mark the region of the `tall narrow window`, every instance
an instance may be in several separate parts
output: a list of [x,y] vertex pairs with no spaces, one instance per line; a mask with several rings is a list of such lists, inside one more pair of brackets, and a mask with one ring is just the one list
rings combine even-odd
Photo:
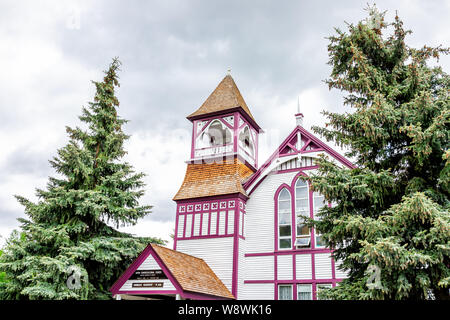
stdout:
[[292,222],[291,197],[290,193],[285,187],[280,193],[278,199],[278,222],[279,228],[278,226],[279,249],[290,249],[292,245],[291,244],[291,240],[292,230],[291,226]]
[[297,285],[298,295],[298,300],[312,300],[312,285],[310,284],[299,284]]
[[279,292],[278,293],[278,299],[281,300],[292,300],[293,298],[292,293],[293,293],[292,289],[292,285],[279,285],[278,288]]
[[[325,199],[323,195],[318,192],[314,191],[316,192],[313,192],[313,205],[314,219],[319,221],[319,217],[317,215],[320,209],[326,205]],[[321,235],[316,230],[315,233],[316,238],[315,242],[315,246],[321,248],[326,246],[326,245]]]
[[305,225],[303,220],[300,216],[306,217],[310,217],[309,202],[309,191],[307,182],[300,179],[298,179],[295,189],[296,195],[296,223],[296,241],[295,245],[298,247],[310,247],[310,229]]

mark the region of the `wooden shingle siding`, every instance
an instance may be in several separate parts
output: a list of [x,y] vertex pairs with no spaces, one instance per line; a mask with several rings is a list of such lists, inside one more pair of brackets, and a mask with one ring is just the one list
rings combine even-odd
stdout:
[[215,89],[200,107],[194,112],[187,117],[188,119],[196,117],[237,107],[241,107],[247,115],[254,119],[249,109],[236,84],[231,76],[227,74],[223,79],[218,85]]
[[203,259],[231,292],[232,288],[232,281],[233,259],[233,237],[228,237],[226,238],[195,239],[189,240],[178,240],[177,245],[177,251],[179,251]]

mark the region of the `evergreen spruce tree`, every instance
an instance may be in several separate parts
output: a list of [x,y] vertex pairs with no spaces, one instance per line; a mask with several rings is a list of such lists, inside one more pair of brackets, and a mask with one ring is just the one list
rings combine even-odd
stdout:
[[4,271],[7,281],[0,284],[0,297],[4,299],[105,299],[112,298],[108,290],[124,270],[149,242],[163,243],[160,239],[148,238],[136,238],[115,229],[123,225],[133,225],[141,218],[150,213],[151,206],[141,206],[137,200],[144,194],[143,173],[136,173],[130,164],[120,160],[125,154],[122,143],[130,137],[122,132],[122,127],[127,121],[119,117],[116,110],[120,103],[115,95],[115,88],[119,86],[117,73],[120,63],[118,59],[114,59],[101,82],[93,82],[96,87],[95,101],[90,103],[88,108],[83,107],[81,121],[87,124],[87,129],[66,127],[70,140],[66,146],[58,150],[58,154],[50,163],[61,177],[50,177],[46,190],[37,189],[38,202],[34,203],[20,196],[15,196],[24,207],[29,219],[20,219],[22,232],[13,234],[8,240],[0,261],[0,270]]
[[450,170],[449,129],[450,119],[449,76],[436,64],[432,67],[429,60],[449,52],[448,48],[425,46],[419,49],[406,46],[405,37],[412,31],[406,31],[397,15],[392,23],[385,22],[385,13],[380,13],[375,6],[368,8],[369,17],[355,25],[349,23],[347,32],[335,29],[337,34],[329,38],[329,63],[332,67],[331,77],[325,81],[330,87],[345,92],[344,103],[353,109],[346,114],[323,112],[328,120],[325,128],[313,127],[314,131],[328,140],[349,148],[348,156],[355,160],[355,168],[350,170],[339,168],[324,158],[319,161],[320,169],[310,179],[313,189],[322,193],[333,206],[323,208],[319,214],[320,222],[309,221],[311,226],[315,226],[334,251],[335,259],[341,259],[349,277],[338,286],[321,294],[322,298],[341,299],[448,299],[450,280],[450,250],[449,181]]

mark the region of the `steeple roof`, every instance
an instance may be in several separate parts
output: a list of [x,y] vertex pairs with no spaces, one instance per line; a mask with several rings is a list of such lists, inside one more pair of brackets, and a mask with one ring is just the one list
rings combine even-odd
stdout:
[[193,113],[186,117],[190,120],[196,119],[200,116],[209,114],[214,113],[218,113],[229,110],[238,108],[240,107],[252,120],[256,122],[251,113],[232,77],[228,73],[224,78],[201,106]]

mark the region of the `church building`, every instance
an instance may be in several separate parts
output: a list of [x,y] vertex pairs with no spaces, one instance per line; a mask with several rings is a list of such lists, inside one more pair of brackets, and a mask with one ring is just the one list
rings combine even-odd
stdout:
[[243,98],[231,75],[227,75],[199,108],[186,118],[192,123],[191,148],[185,176],[173,200],[177,203],[173,249],[150,244],[116,282],[111,288],[112,294],[118,299],[221,299],[316,300],[318,290],[336,286],[346,275],[331,255],[332,251],[324,245],[320,234],[304,225],[300,216],[314,218],[321,207],[328,205],[321,194],[312,191],[304,178],[317,170],[316,159],[324,153],[340,167],[353,168],[353,164],[303,127],[303,113],[296,113],[296,126],[267,160],[260,166],[258,156],[258,140],[261,129]]

